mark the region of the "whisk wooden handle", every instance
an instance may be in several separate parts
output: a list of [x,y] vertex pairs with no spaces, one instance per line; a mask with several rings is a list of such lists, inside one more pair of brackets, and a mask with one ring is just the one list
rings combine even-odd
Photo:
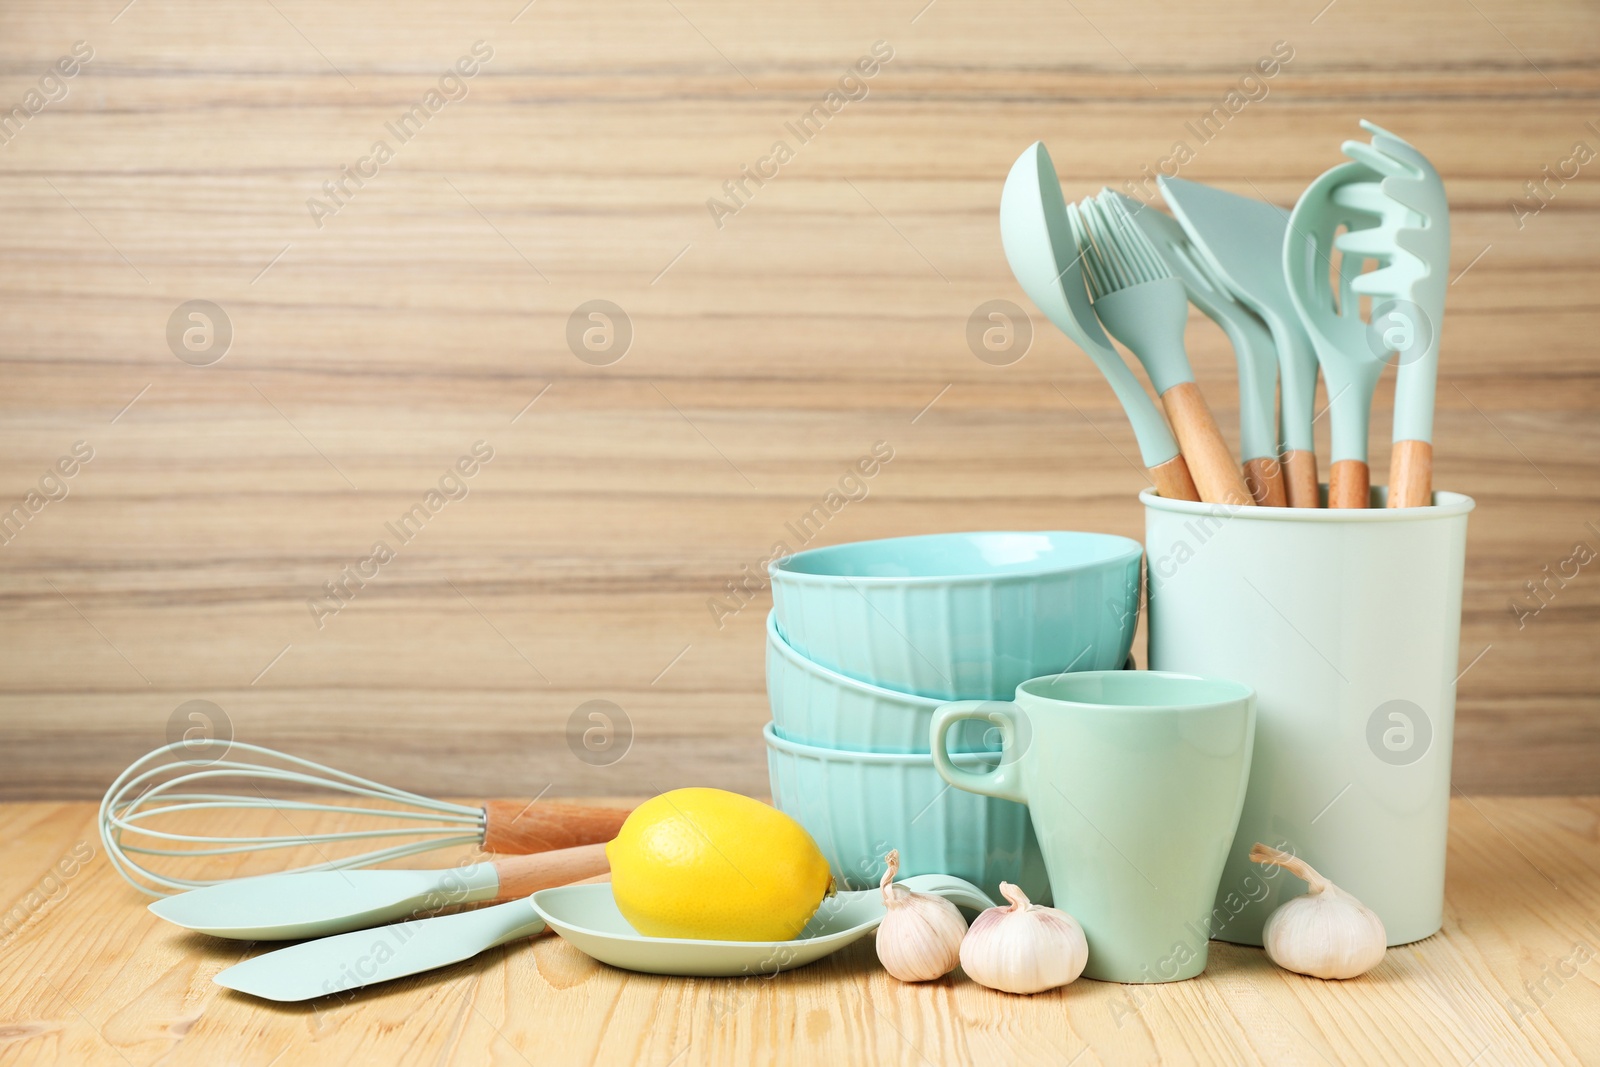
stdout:
[[608,873],[610,869],[603,842],[545,852],[534,855],[514,856],[492,861],[499,879],[499,886],[494,900],[498,902],[520,899],[540,890],[588,879]]
[[483,848],[492,853],[523,855],[608,841],[614,838],[629,813],[627,809],[517,800],[491,800],[484,803],[485,821]]
[[1223,439],[1214,418],[1197,385],[1191,381],[1173,385],[1161,397],[1174,433],[1202,500],[1209,503],[1254,504],[1240,469]]

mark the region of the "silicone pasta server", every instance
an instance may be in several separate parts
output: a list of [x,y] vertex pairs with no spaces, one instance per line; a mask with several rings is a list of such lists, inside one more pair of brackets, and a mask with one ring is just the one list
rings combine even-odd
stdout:
[[1001,235],[1006,257],[1020,285],[1040,311],[1091,358],[1114,391],[1134,430],[1143,461],[1161,497],[1199,501],[1200,497],[1178,445],[1160,412],[1106,336],[1089,303],[1077,252],[1067,221],[1066,208],[1052,160],[1042,142],[1036,142],[1020,155],[1009,173],[1002,192],[1000,211]]
[[1385,317],[1396,320],[1397,364],[1393,441],[1387,505],[1391,507],[1427,506],[1432,500],[1432,430],[1439,345],[1446,296],[1450,238],[1448,206],[1441,178],[1426,157],[1405,141],[1365,119],[1360,125],[1372,135],[1372,142],[1345,141],[1343,154],[1381,174],[1379,185],[1382,240],[1393,256],[1389,266],[1356,280],[1355,291],[1372,296],[1375,316],[1383,312],[1381,300],[1399,301]]
[[1091,198],[1066,208],[1073,235],[1082,258],[1093,299],[1092,308],[1108,332],[1129,348],[1142,364],[1162,401],[1203,502],[1244,505],[1255,503],[1192,374],[1182,340],[1189,310],[1184,284],[1171,273],[1119,200],[1102,195],[1101,201]]
[[1203,257],[1195,252],[1181,226],[1169,216],[1109,190],[1100,195],[1118,198],[1173,274],[1182,281],[1189,300],[1224,331],[1234,348],[1239,382],[1240,446],[1246,483],[1257,505],[1285,507],[1287,503],[1278,448],[1276,421],[1277,361],[1270,331],[1257,315],[1234,298]]
[[[1292,214],[1283,250],[1283,268],[1291,296],[1313,343],[1328,386],[1333,458],[1329,476],[1329,507],[1366,508],[1370,501],[1370,479],[1367,461],[1368,420],[1372,397],[1388,354],[1372,341],[1372,334],[1362,316],[1360,294],[1355,284],[1367,258],[1387,264],[1385,239],[1376,215],[1341,203],[1336,191],[1351,184],[1377,180],[1375,172],[1363,164],[1351,162],[1336,166],[1316,179],[1302,194]],[[1336,274],[1331,254],[1336,250],[1341,254]]]
[[1272,334],[1279,362],[1281,423],[1286,494],[1290,507],[1320,507],[1320,494],[1312,433],[1318,364],[1311,342],[1302,326],[1284,280],[1281,257],[1288,220],[1287,214],[1272,204],[1197,183],[1163,176],[1158,180],[1162,193],[1195,248],[1229,287],[1234,296],[1264,319]]

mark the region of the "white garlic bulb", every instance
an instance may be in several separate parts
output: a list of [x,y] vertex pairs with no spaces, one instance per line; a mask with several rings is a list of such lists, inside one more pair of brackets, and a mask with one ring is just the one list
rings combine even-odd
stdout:
[[960,963],[969,977],[988,988],[1014,993],[1031,994],[1065,985],[1079,977],[1087,963],[1087,942],[1081,926],[1071,915],[1056,909],[1032,904],[1019,887],[1002,881],[1000,890],[1011,906],[991,908],[981,913],[973,922],[960,948]]
[[1262,940],[1268,958],[1287,970],[1324,979],[1349,979],[1365,973],[1380,963],[1385,954],[1386,932],[1379,917],[1352,895],[1327,880],[1303,860],[1288,853],[1257,842],[1249,856],[1253,862],[1280,866],[1307,883],[1308,892],[1279,906],[1266,921]]
[[876,934],[877,953],[886,970],[894,977],[905,982],[930,981],[950,973],[957,965],[963,937],[967,929],[966,921],[954,904],[940,896],[915,892],[892,882],[899,868],[899,850],[892,850],[886,858],[887,868],[880,884],[887,912]]

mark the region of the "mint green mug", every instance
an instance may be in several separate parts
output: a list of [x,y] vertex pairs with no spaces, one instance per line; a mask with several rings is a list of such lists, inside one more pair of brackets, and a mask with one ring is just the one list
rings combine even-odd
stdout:
[[[1169,982],[1194,977],[1205,969],[1213,909],[1223,868],[1240,818],[1254,740],[1255,693],[1238,682],[1151,671],[1096,671],[1036,677],[1017,686],[1015,701],[959,701],[939,707],[930,726],[930,745],[937,773],[956,788],[1026,804],[1044,858],[1056,907],[1075,916],[1089,941],[1086,978],[1127,983]],[[965,771],[952,762],[945,738],[956,725],[974,718],[998,724],[1002,735],[1001,762],[989,772]]]

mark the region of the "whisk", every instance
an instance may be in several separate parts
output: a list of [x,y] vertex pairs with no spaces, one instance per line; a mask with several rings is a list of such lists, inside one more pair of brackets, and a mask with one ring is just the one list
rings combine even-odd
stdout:
[[[112,865],[130,885],[154,897],[233,880],[187,878],[152,869],[143,858],[182,859],[311,847],[362,841],[385,841],[384,846],[290,869],[294,872],[361,868],[452,846],[479,846],[488,852],[524,854],[612,840],[627,814],[626,810],[517,800],[490,800],[477,804],[454,803],[421,796],[278,751],[246,743],[213,740],[198,744],[183,740],[156,749],[135,761],[113,782],[102,800],[98,817],[100,835]],[[281,815],[293,831],[295,813],[337,813],[404,823],[396,826],[270,836],[211,836],[151,825],[156,820],[218,810],[271,811]],[[381,807],[269,796],[262,784],[381,802]],[[223,793],[194,791],[220,785],[225,780],[255,791]]]

